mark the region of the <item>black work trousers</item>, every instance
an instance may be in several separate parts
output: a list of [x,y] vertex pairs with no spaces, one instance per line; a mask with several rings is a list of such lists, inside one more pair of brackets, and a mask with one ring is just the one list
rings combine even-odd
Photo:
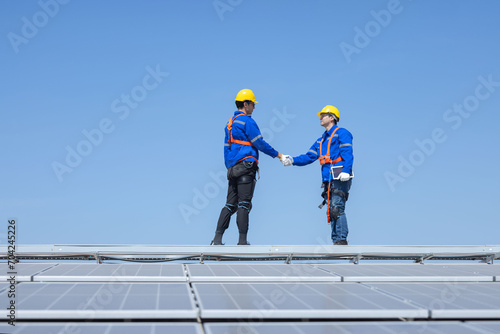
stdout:
[[252,207],[251,201],[252,201],[254,191],[256,182],[255,177],[255,170],[250,173],[236,178],[229,179],[226,205],[222,208],[217,225],[217,233],[223,234],[229,225],[231,216],[235,213],[237,213],[237,225],[240,234],[247,234],[249,223],[249,213]]

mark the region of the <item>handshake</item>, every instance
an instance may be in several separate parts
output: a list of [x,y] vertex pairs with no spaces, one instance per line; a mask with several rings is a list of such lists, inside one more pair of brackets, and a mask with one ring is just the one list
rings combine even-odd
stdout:
[[284,167],[291,166],[293,163],[293,158],[289,155],[285,155],[281,154],[281,156],[279,158]]

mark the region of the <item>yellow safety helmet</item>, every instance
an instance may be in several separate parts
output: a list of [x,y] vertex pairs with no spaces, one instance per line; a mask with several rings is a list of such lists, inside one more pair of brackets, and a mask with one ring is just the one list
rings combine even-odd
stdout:
[[326,105],[321,111],[317,113],[317,116],[320,117],[322,113],[323,114],[330,113],[335,115],[337,118],[337,120],[340,120],[339,112],[337,108],[336,107],[331,105]]
[[235,101],[251,101],[255,103],[257,103],[259,102],[255,101],[255,96],[252,90],[248,89],[244,89],[240,91],[239,91],[236,97]]

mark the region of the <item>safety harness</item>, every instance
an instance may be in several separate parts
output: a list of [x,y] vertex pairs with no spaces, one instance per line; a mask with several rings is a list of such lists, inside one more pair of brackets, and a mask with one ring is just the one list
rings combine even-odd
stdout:
[[[228,141],[229,146],[233,143],[234,143],[247,146],[252,146],[253,148],[253,144],[251,142],[234,139],[232,135],[233,123],[235,119],[239,117],[244,115],[245,114],[240,114],[238,115],[230,118],[228,122],[227,129],[230,135],[230,137]],[[253,158],[256,162],[258,166],[258,161],[255,157],[251,156],[246,156],[237,161],[237,163],[244,160],[248,158]]]
[[332,138],[333,138],[335,133],[339,128],[338,126],[333,132],[330,137],[328,144],[326,155],[323,155],[322,153],[322,149],[323,137],[320,143],[320,155],[319,160],[321,165],[323,165],[327,163],[331,163],[332,165],[342,160],[342,157],[338,157],[337,159],[333,160],[330,159],[330,150]]
[[[330,154],[331,142],[334,135],[339,128],[338,126],[332,133],[328,142],[328,145],[326,155],[322,155],[322,149],[323,137],[320,143],[320,156],[319,158],[321,166],[329,162],[332,166],[335,164],[343,160],[340,155],[337,159],[331,160],[330,158]],[[331,222],[330,207],[329,203],[330,201],[330,191],[331,187],[332,175],[333,171],[330,170],[328,183],[327,185],[328,189],[324,191],[327,195],[327,199],[322,201],[324,202],[319,206],[320,210],[326,203],[327,205],[327,220],[329,224]],[[346,198],[347,201],[348,194],[344,192],[337,189],[333,189],[333,193],[335,193]]]

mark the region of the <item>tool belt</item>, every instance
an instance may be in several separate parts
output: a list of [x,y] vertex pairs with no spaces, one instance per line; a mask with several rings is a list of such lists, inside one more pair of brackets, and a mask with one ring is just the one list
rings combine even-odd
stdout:
[[[329,182],[323,182],[321,187],[323,188],[323,191],[321,195],[323,199],[322,203],[318,206],[320,209],[327,203],[328,199],[328,188],[331,187],[333,183]],[[340,190],[334,188],[332,189],[330,188],[330,193],[332,197],[334,193],[335,194],[338,195],[344,198],[345,201],[347,201],[349,196],[349,193],[344,192]]]
[[228,168],[227,175],[227,180],[236,179],[244,175],[252,175],[254,178],[259,168],[256,162],[254,161],[242,161],[240,162],[239,162],[233,166]]

